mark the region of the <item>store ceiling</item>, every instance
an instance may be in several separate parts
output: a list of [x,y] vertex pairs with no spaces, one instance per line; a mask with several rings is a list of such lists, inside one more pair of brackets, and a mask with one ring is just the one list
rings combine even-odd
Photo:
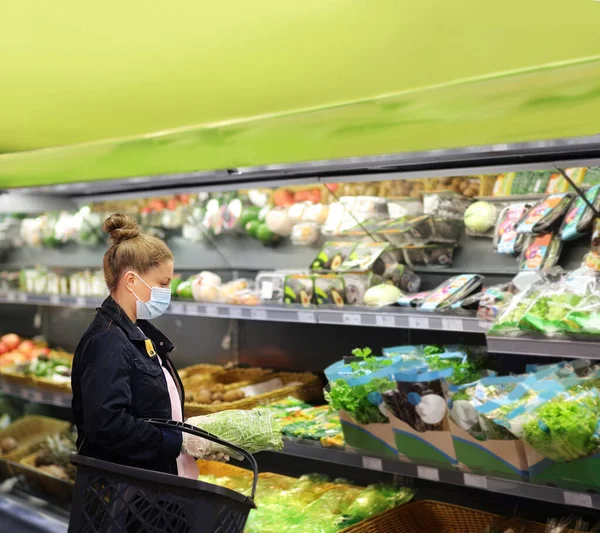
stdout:
[[201,2],[186,0],[158,5],[137,0],[104,2],[101,9],[86,2],[31,0],[4,5],[0,14],[0,165],[0,188],[283,163],[594,135],[600,128],[600,42],[597,37],[600,3],[589,0],[508,0],[498,3],[464,0],[457,2],[390,0],[307,0],[299,3],[276,0]]

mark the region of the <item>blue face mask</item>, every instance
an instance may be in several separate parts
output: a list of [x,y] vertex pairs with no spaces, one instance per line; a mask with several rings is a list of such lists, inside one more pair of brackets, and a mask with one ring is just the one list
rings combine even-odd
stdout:
[[139,275],[135,274],[147,287],[151,289],[151,296],[149,301],[145,302],[141,301],[139,297],[133,292],[134,296],[137,298],[136,309],[137,319],[151,320],[160,316],[166,311],[170,304],[171,298],[171,289],[169,288],[150,287]]

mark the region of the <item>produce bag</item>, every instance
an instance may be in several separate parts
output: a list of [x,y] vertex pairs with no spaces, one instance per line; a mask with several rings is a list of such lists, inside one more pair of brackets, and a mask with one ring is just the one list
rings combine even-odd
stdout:
[[519,320],[518,325],[519,329],[526,331],[530,331],[540,333],[546,336],[555,336],[560,334],[567,329],[566,318],[570,312],[574,310],[582,300],[582,296],[571,290],[571,287],[559,283],[545,286],[538,292],[536,296],[529,301],[529,306]]
[[[260,451],[281,451],[283,447],[282,435],[280,425],[268,409],[257,408],[249,411],[239,410],[229,410],[206,415],[189,418],[186,422],[202,429],[224,440],[240,447],[251,453],[256,453]],[[227,448],[226,452],[231,453]]]
[[578,335],[591,336],[600,335],[600,295],[592,294],[583,298],[576,307],[567,313],[563,320],[564,330],[569,333]]
[[374,357],[369,348],[353,350],[353,354],[358,357],[358,361],[347,364],[343,361],[339,361],[325,369],[325,374],[329,382],[329,390],[325,392],[325,397],[328,403],[333,410],[346,412],[356,422],[360,424],[379,423],[386,423],[387,419],[379,409],[382,394],[388,390],[394,388],[395,384],[391,376],[401,368],[404,363],[400,357]]
[[451,400],[450,405],[450,416],[453,422],[460,428],[468,432],[471,436],[480,441],[495,440],[513,440],[517,438],[505,428],[489,420],[477,412],[476,408],[493,399],[498,398],[511,392],[526,376],[519,376],[485,377],[475,383],[460,386],[450,391]]
[[418,432],[442,430],[443,421],[447,413],[448,388],[445,379],[451,376],[453,371],[449,368],[443,370],[415,372],[411,371],[394,373],[396,387],[384,393],[383,398],[386,407],[395,417],[404,422]]
[[514,296],[500,312],[488,332],[489,336],[515,336],[523,333],[519,327],[520,321],[540,293],[541,287],[541,283],[536,284],[532,284],[519,293]]

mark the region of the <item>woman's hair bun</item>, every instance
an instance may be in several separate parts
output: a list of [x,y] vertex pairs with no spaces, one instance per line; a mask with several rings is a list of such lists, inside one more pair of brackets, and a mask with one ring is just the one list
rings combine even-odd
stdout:
[[134,218],[126,214],[116,213],[105,219],[103,226],[103,231],[109,234],[113,245],[118,244],[128,239],[134,238],[140,235],[140,229]]

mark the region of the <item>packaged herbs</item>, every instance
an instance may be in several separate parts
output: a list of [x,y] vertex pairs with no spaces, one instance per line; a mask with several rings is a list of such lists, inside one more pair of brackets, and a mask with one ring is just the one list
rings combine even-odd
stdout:
[[549,270],[557,264],[562,247],[562,241],[552,233],[535,236],[533,235],[528,238],[520,256],[519,263],[519,269],[522,271],[528,271]]
[[483,283],[485,277],[478,275],[468,275],[464,275],[456,276],[448,280],[433,291],[420,304],[420,309],[429,311],[440,310],[450,307],[454,303],[464,298],[479,288]]
[[521,250],[525,239],[524,235],[517,232],[516,227],[517,224],[529,209],[532,205],[525,203],[517,203],[504,208],[500,214],[495,230],[493,241],[493,245],[497,252],[501,254],[516,254]]

